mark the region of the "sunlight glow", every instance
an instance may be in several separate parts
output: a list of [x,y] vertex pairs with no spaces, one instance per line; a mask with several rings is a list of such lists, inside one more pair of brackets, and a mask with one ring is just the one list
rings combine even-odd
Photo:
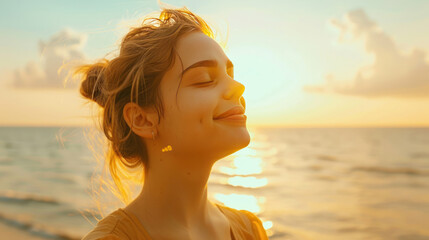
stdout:
[[220,193],[214,195],[215,199],[223,203],[227,206],[238,210],[247,210],[254,213],[258,213],[261,211],[259,203],[260,201],[261,203],[265,202],[265,198],[261,197],[257,199],[256,197],[252,195],[236,194],[218,194]]
[[232,185],[233,186],[239,186],[249,188],[259,188],[264,186],[267,185],[268,181],[267,178],[246,177],[236,176],[228,179],[228,184]]
[[236,156],[238,157],[234,158],[233,164],[236,168],[224,167],[220,167],[219,170],[223,173],[230,175],[245,175],[258,174],[262,173],[262,170],[261,165],[262,161],[260,158],[244,156]]
[[263,224],[264,229],[267,229],[265,230],[272,228],[273,224],[273,222],[271,221],[264,221]]

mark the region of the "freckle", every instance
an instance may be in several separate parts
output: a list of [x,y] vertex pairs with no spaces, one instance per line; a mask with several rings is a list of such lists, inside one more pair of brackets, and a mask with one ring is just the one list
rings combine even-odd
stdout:
[[187,175],[190,175],[192,173],[188,172],[187,171]]
[[160,159],[160,161],[163,161],[163,159]]

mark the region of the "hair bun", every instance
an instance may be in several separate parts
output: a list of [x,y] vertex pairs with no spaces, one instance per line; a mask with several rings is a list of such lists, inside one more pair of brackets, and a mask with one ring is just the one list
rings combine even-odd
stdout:
[[104,72],[108,63],[108,61],[104,59],[103,61],[93,64],[88,65],[83,69],[84,75],[84,79],[81,84],[80,91],[81,95],[88,99],[92,100],[102,107],[104,107],[106,102],[106,97],[103,93],[104,77]]

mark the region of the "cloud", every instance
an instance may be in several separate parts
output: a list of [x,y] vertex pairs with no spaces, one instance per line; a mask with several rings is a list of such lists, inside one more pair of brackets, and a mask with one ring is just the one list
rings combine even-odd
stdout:
[[393,39],[379,28],[376,23],[372,21],[362,9],[356,9],[345,14],[345,23],[334,19],[330,21],[332,25],[340,30],[338,41],[343,43],[347,36],[351,36],[351,39],[364,42],[366,52],[373,55],[375,60],[373,64],[359,69],[352,81],[347,82],[335,80],[333,74],[327,74],[324,85],[305,86],[304,91],[315,93],[328,92],[332,92],[347,95],[353,95],[367,97],[387,97],[418,98],[429,97],[429,64],[425,59],[427,54],[423,50],[415,49],[410,53],[402,53],[395,44]]
[[[15,70],[12,82],[12,86],[16,88],[73,88],[77,87],[77,82],[71,80],[72,78],[67,79],[67,83],[64,82],[68,73],[67,68],[69,66],[75,61],[86,59],[86,57],[82,50],[82,49],[86,43],[87,37],[85,34],[78,33],[70,29],[66,28],[55,34],[47,41],[39,41],[39,49],[41,56],[40,61],[29,61],[24,68]],[[59,71],[63,64],[64,66],[64,70]]]

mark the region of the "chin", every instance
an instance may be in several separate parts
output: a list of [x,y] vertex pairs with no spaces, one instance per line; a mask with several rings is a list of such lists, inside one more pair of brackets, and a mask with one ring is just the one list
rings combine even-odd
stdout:
[[234,136],[229,138],[230,139],[225,141],[231,145],[229,146],[233,146],[235,152],[244,148],[248,146],[249,145],[251,140],[250,135],[247,129],[247,128],[244,127],[243,130],[238,133],[239,132],[234,132]]
[[217,146],[217,150],[215,150],[215,155],[218,155],[215,157],[216,161],[224,158],[248,146],[250,142],[250,136],[245,134],[244,134],[240,136],[235,136],[232,140],[232,137],[222,141],[222,144],[218,145]]
[[243,148],[247,147],[250,143],[251,140],[250,135],[246,127],[245,132],[244,136],[245,135],[244,137],[243,135],[243,144],[242,148]]

